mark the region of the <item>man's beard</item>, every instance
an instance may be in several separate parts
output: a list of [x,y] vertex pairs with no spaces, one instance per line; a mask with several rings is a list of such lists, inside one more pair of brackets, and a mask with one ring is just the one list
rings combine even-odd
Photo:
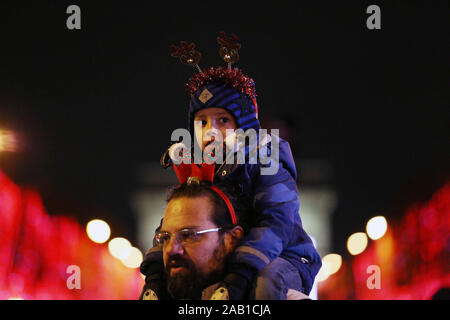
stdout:
[[[168,264],[165,269],[167,282],[167,288],[170,295],[175,299],[192,299],[196,300],[201,299],[203,290],[207,287],[223,279],[223,272],[226,259],[223,245],[219,245],[213,253],[213,258],[218,268],[207,274],[200,272],[191,261],[183,258],[179,255],[175,255],[170,258]],[[172,265],[181,265],[187,269],[187,273],[177,274],[171,277],[170,271]]]

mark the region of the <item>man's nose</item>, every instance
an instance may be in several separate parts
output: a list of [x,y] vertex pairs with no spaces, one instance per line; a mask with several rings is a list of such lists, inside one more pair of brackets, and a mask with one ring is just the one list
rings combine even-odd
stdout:
[[180,242],[178,241],[177,240],[175,236],[172,236],[168,243],[167,244],[164,248],[168,255],[182,254],[184,249]]

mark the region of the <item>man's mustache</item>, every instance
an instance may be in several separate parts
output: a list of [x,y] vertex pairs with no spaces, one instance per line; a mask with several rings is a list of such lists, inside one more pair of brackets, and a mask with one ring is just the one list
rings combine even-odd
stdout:
[[169,258],[166,267],[166,271],[170,273],[170,269],[174,267],[184,267],[189,268],[190,264],[190,262],[179,255],[174,255]]

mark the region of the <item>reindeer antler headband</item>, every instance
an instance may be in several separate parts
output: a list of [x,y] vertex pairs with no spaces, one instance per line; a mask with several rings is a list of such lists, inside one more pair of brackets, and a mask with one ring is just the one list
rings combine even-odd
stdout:
[[198,64],[200,60],[201,56],[201,54],[199,51],[195,50],[195,45],[192,41],[189,45],[185,41],[181,41],[180,43],[180,47],[173,45],[170,46],[171,52],[171,56],[175,58],[179,58],[182,63],[193,67],[197,67],[197,68],[201,74],[203,72],[202,71]]
[[[198,165],[193,163],[189,164],[182,162],[181,164],[173,166],[176,174],[180,183],[180,187],[184,182],[188,185],[193,185],[200,184],[201,181],[207,181],[212,183],[214,175],[215,163],[211,164],[205,163]],[[226,205],[230,214],[233,225],[236,225],[237,223],[236,215],[232,204],[228,197],[218,188],[212,185],[208,187],[218,194],[222,198]]]
[[220,46],[219,50],[219,54],[227,64],[227,68],[220,67],[211,67],[205,70],[201,69],[198,64],[201,57],[201,53],[195,49],[196,45],[192,41],[189,45],[186,41],[181,41],[179,47],[171,44],[171,56],[180,60],[184,64],[197,68],[199,72],[189,79],[187,83],[187,89],[192,96],[197,90],[207,84],[215,81],[224,82],[230,86],[245,94],[256,103],[256,91],[253,79],[243,74],[242,70],[236,68],[232,69],[231,65],[239,60],[239,51],[241,44],[237,42],[237,36],[233,33],[231,37],[227,37],[226,32],[221,32],[217,40]]

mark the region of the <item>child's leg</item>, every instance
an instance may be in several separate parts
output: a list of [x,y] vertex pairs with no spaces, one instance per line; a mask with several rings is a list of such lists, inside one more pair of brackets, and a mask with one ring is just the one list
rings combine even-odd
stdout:
[[283,258],[278,257],[265,267],[257,276],[254,287],[250,296],[250,299],[261,300],[286,300],[288,290],[291,289],[301,291],[302,289],[302,281],[298,271],[293,265]]
[[166,280],[164,276],[164,266],[162,256],[162,250],[155,250],[158,248],[152,248],[146,255],[140,267],[141,273],[146,276],[145,280],[145,284],[140,297],[141,300],[164,300],[171,299],[167,291],[167,287]]
[[164,277],[158,274],[154,274],[154,275],[146,277],[145,282],[146,282],[144,286],[139,299],[142,300],[167,300],[171,299],[167,291],[167,285]]

